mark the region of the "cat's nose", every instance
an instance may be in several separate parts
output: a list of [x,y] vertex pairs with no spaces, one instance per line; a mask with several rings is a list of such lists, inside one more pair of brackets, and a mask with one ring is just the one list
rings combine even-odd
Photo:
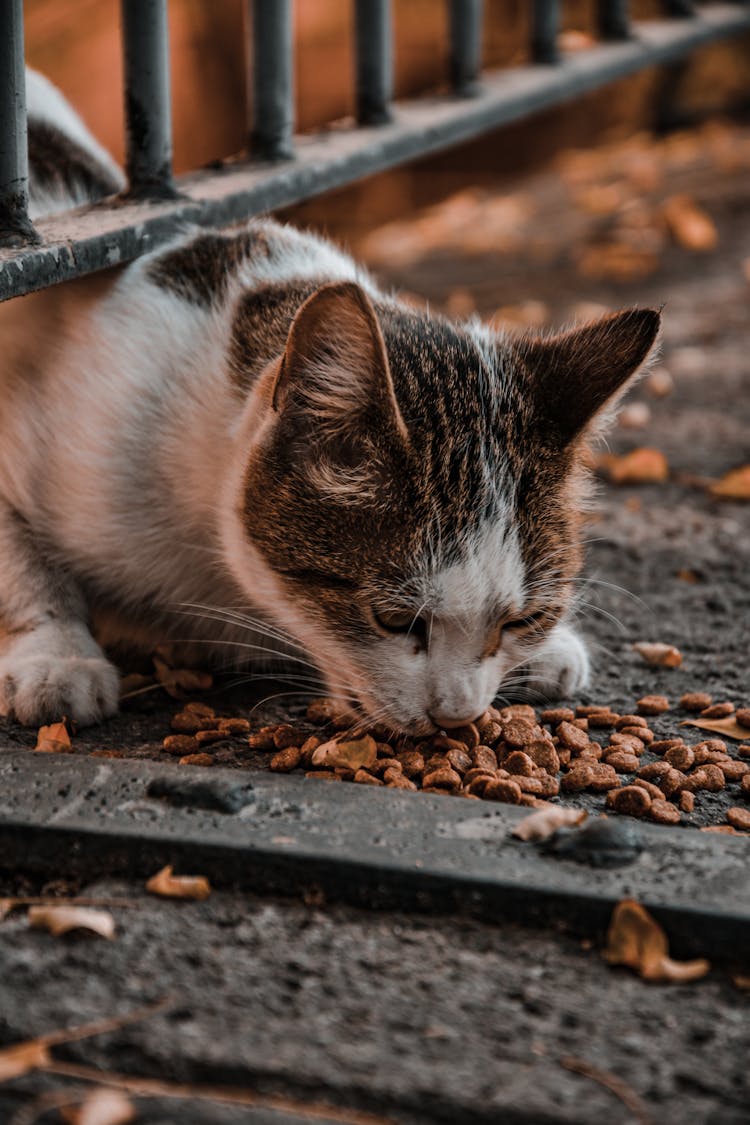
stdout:
[[474,709],[458,715],[455,711],[443,713],[437,710],[428,712],[428,716],[433,723],[439,728],[448,730],[466,725],[473,722],[480,717],[483,712],[478,712]]

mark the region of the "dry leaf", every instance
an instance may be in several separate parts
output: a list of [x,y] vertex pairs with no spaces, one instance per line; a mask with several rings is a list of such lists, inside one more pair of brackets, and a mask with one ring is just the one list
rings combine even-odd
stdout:
[[685,962],[676,962],[669,957],[667,937],[663,929],[639,903],[629,898],[618,903],[614,910],[607,935],[607,945],[603,955],[610,964],[623,964],[637,971],[645,980],[654,981],[686,982],[701,978],[711,969],[708,960],[701,959]]
[[112,915],[107,911],[75,906],[34,906],[29,909],[28,917],[30,928],[46,929],[54,936],[60,936],[70,931],[84,929],[107,939],[113,939],[115,931],[115,921]]
[[194,669],[178,668],[173,668],[157,653],[153,653],[152,657],[157,679],[170,696],[176,699],[183,699],[197,691],[207,691],[213,686],[213,678],[210,673]]
[[549,806],[527,816],[516,825],[512,832],[513,836],[524,841],[535,841],[544,840],[560,827],[579,824],[588,817],[587,810],[550,805]]
[[736,715],[731,715],[720,719],[690,719],[682,721],[679,725],[688,725],[714,732],[737,741],[747,740],[750,735],[750,728],[744,727],[737,722]]
[[91,1091],[80,1105],[67,1108],[63,1114],[66,1125],[125,1125],[136,1117],[136,1109],[131,1100],[122,1091],[103,1087]]
[[179,898],[203,901],[211,895],[211,887],[208,879],[203,876],[174,876],[172,865],[167,865],[148,880],[145,888],[151,893],[165,897]]
[[311,763],[315,766],[323,766],[331,768],[345,768],[354,770],[373,765],[377,758],[377,747],[373,738],[369,734],[360,739],[347,741],[331,740],[318,747],[313,754]]
[[654,666],[677,668],[682,664],[682,655],[676,647],[664,643],[654,642],[638,642],[633,645],[633,649],[642,657],[647,664]]
[[72,747],[70,738],[64,720],[50,725],[39,727],[35,751],[58,753],[72,753]]
[[668,479],[669,471],[667,459],[661,451],[653,448],[641,447],[621,456],[608,456],[603,463],[604,471],[612,483],[621,484],[660,483]]
[[663,205],[663,215],[676,242],[685,249],[701,252],[713,250],[718,243],[718,233],[712,218],[693,200],[686,195],[671,196]]
[[750,465],[744,465],[735,469],[731,470],[720,479],[709,486],[711,494],[722,499],[743,500],[750,500]]
[[24,1075],[38,1068],[47,1065],[51,1060],[46,1044],[38,1040],[30,1040],[15,1044],[0,1050],[0,1082],[4,1082]]

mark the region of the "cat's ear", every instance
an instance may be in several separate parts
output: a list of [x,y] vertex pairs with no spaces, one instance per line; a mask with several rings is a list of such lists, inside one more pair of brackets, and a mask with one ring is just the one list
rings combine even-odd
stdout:
[[299,309],[291,326],[272,394],[273,407],[279,414],[290,413],[314,425],[316,434],[323,439],[351,436],[364,426],[368,431],[387,429],[408,444],[408,434],[396,398],[384,338],[372,303],[361,287],[351,282],[338,282],[325,285],[314,293]]
[[659,311],[632,309],[610,315],[590,324],[547,338],[523,340],[519,346],[536,419],[544,425],[546,432],[556,434],[563,444],[569,444],[585,430],[606,422],[609,414],[626,388],[628,382],[644,364],[658,335],[661,317]]

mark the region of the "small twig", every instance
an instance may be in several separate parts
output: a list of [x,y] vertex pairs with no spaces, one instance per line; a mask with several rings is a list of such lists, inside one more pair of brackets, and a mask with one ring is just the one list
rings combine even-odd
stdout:
[[177,1002],[171,997],[165,997],[155,1003],[136,1009],[126,1015],[113,1017],[67,1029],[60,1029],[35,1038],[33,1041],[45,1047],[51,1047],[64,1043],[77,1041],[120,1029],[126,1026],[143,1021],[173,1006]]
[[122,702],[141,695],[158,690],[162,689],[165,687],[160,681],[125,693],[119,696],[119,701]]
[[229,1087],[225,1088],[174,1083],[105,1071],[82,1065],[54,1061],[42,1068],[43,1072],[90,1082],[119,1089],[136,1096],[161,1097],[183,1100],[199,1100],[231,1105],[250,1106],[291,1113],[307,1119],[338,1122],[342,1125],[393,1125],[392,1120],[354,1109],[344,1109],[325,1103],[311,1105],[280,1095],[262,1095],[247,1089]]
[[581,1075],[599,1083],[606,1088],[620,1100],[633,1115],[639,1125],[655,1125],[654,1119],[643,1101],[638,1094],[619,1077],[582,1059],[572,1056],[564,1056],[558,1060],[561,1066],[570,1071]]

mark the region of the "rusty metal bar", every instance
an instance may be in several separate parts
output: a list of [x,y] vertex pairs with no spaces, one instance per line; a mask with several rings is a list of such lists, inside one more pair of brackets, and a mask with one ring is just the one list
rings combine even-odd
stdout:
[[479,91],[479,78],[481,67],[483,0],[450,0],[449,9],[450,37],[450,78],[453,91],[457,96],[466,97],[476,96]]
[[28,159],[23,20],[23,0],[4,0],[0,7],[0,246],[17,246],[38,241],[38,237],[28,217]]
[[250,43],[249,57],[251,102],[250,150],[253,158],[274,161],[293,158],[294,105],[293,38],[292,0],[248,0]]
[[172,141],[168,33],[166,0],[121,0],[124,54],[125,106],[127,144],[126,169],[132,196],[150,198],[169,198],[175,195],[172,171]]
[[598,27],[600,37],[606,41],[618,41],[628,39],[631,33],[629,10],[629,0],[598,0]]
[[557,42],[560,20],[560,0],[533,0],[532,19],[532,40],[531,49],[533,61],[543,64],[553,64],[559,62],[560,56]]
[[355,0],[356,105],[356,114],[358,122],[363,125],[383,125],[391,120],[390,104],[393,94],[393,60],[391,0]]

